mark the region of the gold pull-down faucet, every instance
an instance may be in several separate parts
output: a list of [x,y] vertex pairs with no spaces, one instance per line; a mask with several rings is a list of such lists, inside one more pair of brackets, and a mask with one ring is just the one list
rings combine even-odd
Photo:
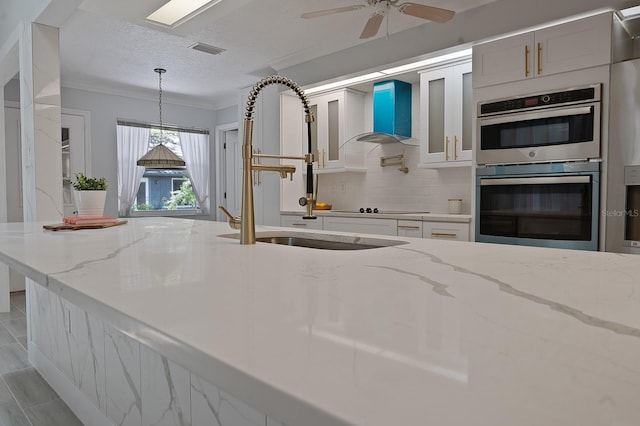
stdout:
[[[278,75],[274,75],[264,78],[255,84],[249,94],[245,111],[243,144],[242,148],[243,168],[242,201],[241,217],[234,216],[222,206],[218,207],[229,217],[229,225],[234,229],[240,229],[240,244],[256,244],[254,211],[252,171],[274,171],[279,172],[282,178],[293,177],[296,167],[292,165],[266,164],[257,164],[252,162],[252,158],[266,158],[304,160],[307,166],[306,187],[306,197],[302,198],[300,204],[306,206],[306,214],[303,219],[315,219],[313,212],[315,205],[315,198],[313,180],[313,160],[311,137],[311,124],[314,120],[308,101],[303,91],[296,83],[289,79]],[[253,116],[256,99],[263,88],[273,84],[282,84],[292,89],[302,102],[305,114],[305,121],[307,126],[308,152],[305,156],[293,156],[262,154],[254,154],[252,145],[253,127]]]

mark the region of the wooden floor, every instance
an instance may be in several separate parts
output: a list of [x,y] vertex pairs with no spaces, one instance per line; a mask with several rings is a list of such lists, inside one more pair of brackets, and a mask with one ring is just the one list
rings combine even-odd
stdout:
[[27,338],[26,297],[24,292],[11,293],[11,311],[7,313],[0,313],[0,426],[73,426],[82,424],[73,413],[41,376],[28,362],[27,353]]

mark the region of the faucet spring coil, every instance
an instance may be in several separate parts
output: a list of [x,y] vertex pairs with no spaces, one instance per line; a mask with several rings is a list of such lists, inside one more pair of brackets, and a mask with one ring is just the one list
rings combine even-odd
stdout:
[[249,94],[247,104],[245,110],[245,118],[248,120],[253,120],[253,114],[256,101],[261,90],[267,86],[274,84],[282,84],[292,89],[302,102],[304,107],[305,114],[310,114],[310,110],[307,98],[301,88],[293,81],[285,77],[276,75],[272,75],[264,78],[254,85]]

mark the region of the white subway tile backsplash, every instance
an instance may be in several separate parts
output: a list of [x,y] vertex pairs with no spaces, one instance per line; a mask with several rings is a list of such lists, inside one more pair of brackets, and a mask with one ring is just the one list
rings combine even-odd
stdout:
[[[471,193],[471,167],[444,168],[436,169],[418,167],[419,147],[396,144],[368,144],[372,147],[367,152],[367,173],[346,173],[320,174],[319,179],[318,199],[331,204],[335,210],[348,210],[363,207],[375,207],[388,210],[427,211],[438,213],[448,213],[448,198],[463,198],[462,213],[469,214]],[[380,157],[400,154],[404,154],[409,173],[399,171],[397,166],[380,167]],[[286,210],[295,210],[297,206],[282,206]]]

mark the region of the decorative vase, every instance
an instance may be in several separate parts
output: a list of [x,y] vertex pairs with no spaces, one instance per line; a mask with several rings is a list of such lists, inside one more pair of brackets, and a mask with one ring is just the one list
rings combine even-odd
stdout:
[[74,190],[74,198],[78,216],[83,217],[100,217],[104,215],[104,209],[106,197],[106,191],[102,190]]

